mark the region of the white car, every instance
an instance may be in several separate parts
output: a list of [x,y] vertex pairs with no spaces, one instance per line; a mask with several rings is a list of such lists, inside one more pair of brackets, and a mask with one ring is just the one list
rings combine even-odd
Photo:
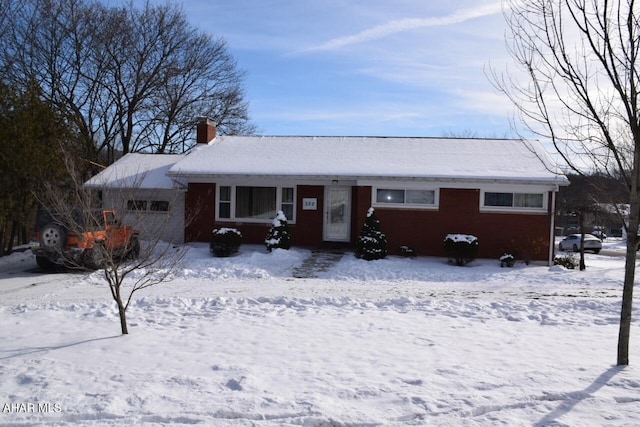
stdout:
[[[559,250],[564,251],[580,251],[581,235],[579,234],[571,234],[559,242]],[[585,251],[592,251],[596,254],[599,253],[602,248],[602,244],[601,240],[594,236],[590,234],[585,234],[584,247]]]

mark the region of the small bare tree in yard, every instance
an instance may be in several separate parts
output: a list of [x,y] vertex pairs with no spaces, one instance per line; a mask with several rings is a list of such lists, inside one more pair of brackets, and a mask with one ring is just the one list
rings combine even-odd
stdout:
[[[127,225],[122,220],[123,213],[116,209],[102,208],[94,193],[85,189],[82,182],[73,171],[72,165],[68,164],[70,180],[64,190],[48,185],[41,203],[47,207],[40,210],[37,223],[38,243],[33,249],[40,267],[47,268],[59,266],[70,269],[89,271],[99,270],[108,286],[112,297],[117,306],[122,334],[129,334],[126,312],[137,292],[170,279],[178,267],[184,255],[184,249],[164,241],[161,237],[163,229],[169,226],[171,217],[169,211],[164,219],[158,222],[158,215],[153,215],[157,222],[149,229],[145,212],[135,207],[136,197],[130,195],[138,189],[135,184],[128,190],[119,190],[119,198],[135,202],[127,213]],[[140,174],[136,179],[140,182],[145,178]],[[163,200],[168,205],[176,201]]]
[[628,237],[617,354],[617,365],[629,365],[629,347],[640,203],[640,71],[640,5],[633,0],[504,0],[505,14],[509,28],[508,47],[513,58],[526,78],[521,80],[512,73],[508,75],[493,74],[494,83],[512,100],[521,123],[527,132],[553,144],[556,152],[573,171],[579,174],[599,173],[621,178],[629,189],[630,214],[626,225]]

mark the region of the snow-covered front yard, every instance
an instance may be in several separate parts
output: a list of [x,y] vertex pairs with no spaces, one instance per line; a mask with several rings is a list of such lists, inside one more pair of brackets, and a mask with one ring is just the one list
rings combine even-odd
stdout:
[[[243,246],[236,257],[214,259],[203,244],[190,246],[183,266],[172,281],[141,291],[128,311],[130,335],[120,336],[116,308],[99,273],[39,273],[29,252],[0,258],[0,425],[96,426],[167,425],[240,426],[403,426],[407,425],[466,426],[640,426],[640,311],[635,307],[629,368],[615,368],[618,326],[624,261],[623,257],[587,254],[587,272],[537,265],[501,269],[497,260],[478,260],[464,267],[449,266],[444,258],[388,259],[368,262],[348,254],[318,278],[295,278],[293,273],[311,253],[300,249],[267,251],[257,246]],[[621,245],[613,241],[604,246],[614,250]]]

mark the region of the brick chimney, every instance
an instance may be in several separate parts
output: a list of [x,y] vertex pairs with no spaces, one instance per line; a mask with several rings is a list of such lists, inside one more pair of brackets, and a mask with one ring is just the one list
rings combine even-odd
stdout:
[[216,127],[214,122],[210,118],[206,117],[201,117],[197,125],[197,132],[196,139],[197,143],[207,144],[216,137]]

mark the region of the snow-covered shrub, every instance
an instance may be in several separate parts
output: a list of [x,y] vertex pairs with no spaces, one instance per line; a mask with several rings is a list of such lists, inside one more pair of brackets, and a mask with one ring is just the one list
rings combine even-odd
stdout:
[[560,256],[556,256],[554,259],[554,265],[559,265],[564,267],[568,269],[574,269],[579,266],[579,262],[577,258],[574,254],[565,254],[567,255]]
[[444,240],[444,245],[445,251],[451,262],[453,262],[458,266],[462,266],[476,259],[479,247],[477,236],[462,234],[448,234]]
[[366,220],[356,243],[355,256],[366,260],[373,260],[385,258],[387,255],[387,240],[385,235],[381,230],[380,222],[375,215],[375,210],[371,207],[368,211]]
[[515,259],[514,255],[513,255],[509,253],[504,253],[499,259],[501,268],[506,266],[508,267],[512,267],[515,263],[516,259]]
[[417,256],[417,252],[412,248],[408,246],[404,245],[400,247],[400,254],[404,257],[410,258],[414,258]]
[[242,241],[242,235],[240,231],[234,228],[221,228],[219,229],[214,229],[212,233],[212,237],[210,245],[210,252],[219,257],[226,257],[238,251]]
[[279,211],[272,223],[272,225],[265,239],[265,244],[268,251],[270,252],[274,249],[278,248],[287,250],[290,249],[292,237],[288,227],[287,219],[285,215],[282,211]]

